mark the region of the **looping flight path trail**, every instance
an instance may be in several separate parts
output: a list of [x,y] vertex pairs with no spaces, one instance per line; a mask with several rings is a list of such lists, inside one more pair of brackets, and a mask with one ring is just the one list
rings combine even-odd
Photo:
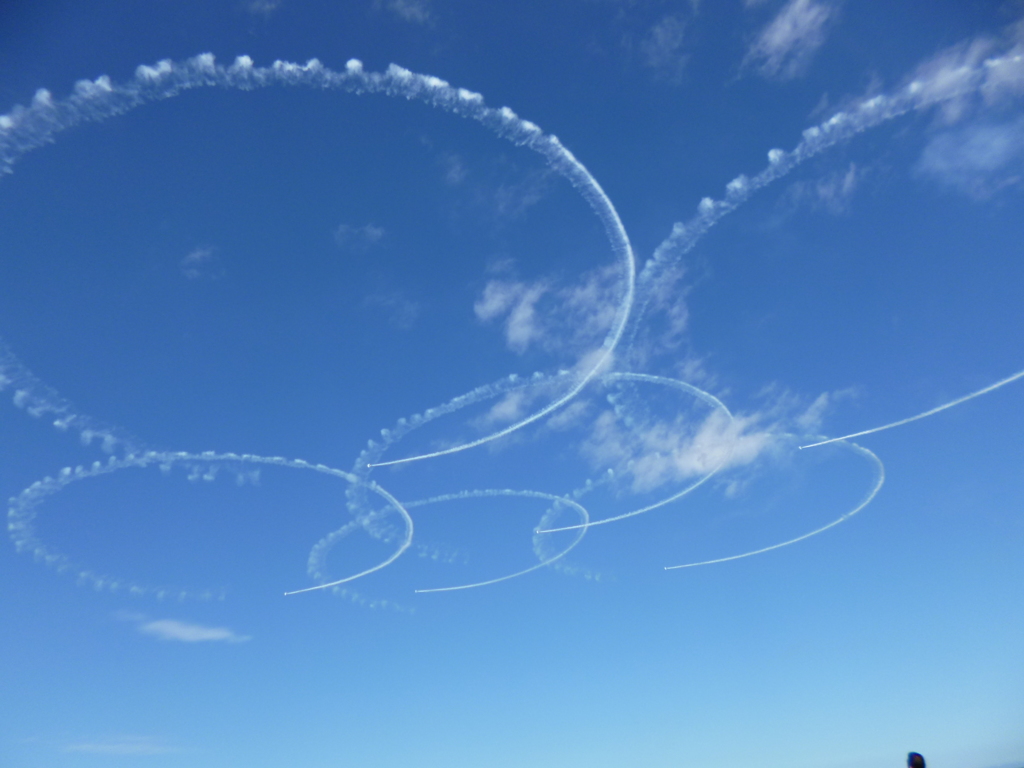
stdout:
[[[723,199],[703,198],[693,219],[676,225],[638,272],[628,235],[611,200],[588,170],[559,140],[509,109],[488,107],[480,94],[392,65],[382,73],[366,72],[359,61],[351,60],[338,72],[314,60],[301,64],[279,61],[261,68],[245,55],[224,66],[208,53],[178,63],[167,60],[137,68],[134,78],[119,85],[106,76],[78,82],[69,98],[57,99],[47,90],[38,90],[30,105],[0,115],[0,176],[10,174],[19,158],[79,124],[105,120],[154,101],[165,100],[196,88],[252,89],[291,86],[414,99],[481,124],[500,137],[539,154],[554,171],[567,179],[600,219],[619,275],[617,304],[603,343],[559,373],[510,377],[459,396],[420,415],[402,419],[359,455],[351,472],[300,459],[239,453],[156,450],[125,431],[83,414],[70,401],[37,379],[0,339],[0,390],[12,390],[14,404],[33,416],[50,418],[56,429],[77,434],[85,446],[97,445],[107,456],[106,460],[64,469],[27,487],[9,501],[8,530],[15,547],[60,572],[72,572],[94,588],[163,597],[214,599],[223,595],[211,590],[194,593],[170,587],[151,587],[120,577],[99,575],[40,540],[35,524],[42,503],[71,484],[128,469],[185,467],[191,478],[211,479],[221,470],[243,476],[247,466],[272,466],[316,472],[345,481],[352,519],[314,545],[307,568],[317,585],[290,591],[289,595],[333,588],[377,572],[392,564],[414,544],[414,522],[410,510],[436,504],[501,497],[539,500],[548,505],[533,533],[537,563],[509,574],[458,585],[417,589],[421,593],[456,591],[496,584],[550,566],[578,546],[590,528],[622,521],[674,503],[729,467],[738,438],[733,434],[689,483],[651,504],[596,519],[576,499],[596,487],[594,483],[560,494],[525,489],[460,490],[404,503],[369,476],[378,468],[442,458],[492,443],[545,420],[597,386],[650,385],[674,391],[703,403],[721,426],[735,428],[736,418],[722,400],[688,382],[615,367],[635,343],[660,283],[709,230],[758,191],[825,150],[894,118],[973,94],[987,95],[1024,77],[1024,57],[1014,48],[1005,53],[944,68],[923,68],[893,93],[865,98],[806,131],[794,150],[771,149],[766,167],[754,176],[740,175],[727,184]],[[385,454],[412,431],[466,407],[533,389],[548,400],[501,429],[436,450],[385,459]],[[853,517],[877,496],[885,479],[883,463],[873,452],[848,440],[921,420],[1024,378],[1023,370],[965,396],[906,419],[841,437],[810,439],[800,449],[839,442],[872,464],[876,477],[859,505],[825,525],[780,543],[732,556],[666,567],[670,570],[727,562],[779,549],[813,537]],[[335,543],[358,529],[392,543],[392,551],[376,565],[338,579],[326,578],[326,556]],[[545,549],[546,536],[573,531],[573,539],[553,553]],[[563,510],[573,510],[579,520],[570,526],[555,524]],[[397,531],[381,522],[396,515],[402,523]]]

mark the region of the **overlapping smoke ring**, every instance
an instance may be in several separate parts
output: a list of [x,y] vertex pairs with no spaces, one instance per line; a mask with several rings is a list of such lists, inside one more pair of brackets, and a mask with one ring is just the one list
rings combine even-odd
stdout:
[[[202,54],[179,64],[166,60],[137,68],[134,80],[115,85],[108,76],[78,82],[71,97],[56,101],[48,90],[38,90],[29,108],[18,106],[0,118],[0,175],[7,174],[24,153],[53,141],[58,133],[86,121],[101,121],[152,101],[170,98],[192,88],[213,86],[247,89],[277,85],[299,85],[358,93],[377,93],[419,100],[482,123],[503,138],[536,151],[581,194],[601,220],[621,270],[623,289],[616,315],[598,355],[592,357],[590,367],[563,375],[569,382],[568,391],[539,410],[493,434],[440,452],[401,459],[398,463],[461,451],[497,439],[544,417],[572,399],[607,364],[622,334],[633,303],[635,263],[628,237],[611,202],[583,165],[553,136],[544,134],[534,123],[521,119],[508,107],[496,109],[485,106],[481,94],[452,86],[436,77],[416,74],[394,64],[383,73],[366,73],[358,60],[349,60],[343,73],[329,70],[313,59],[304,65],[277,61],[270,67],[254,67],[251,58],[241,55],[228,68],[218,64],[211,54]],[[0,389],[15,384],[15,404],[36,416],[54,414],[54,427],[77,431],[85,445],[100,437],[104,451],[123,453],[125,465],[114,459],[102,473],[135,465],[145,446],[116,428],[102,425],[75,410],[67,400],[32,376],[0,340]],[[19,546],[37,551],[42,559],[60,567],[66,564],[62,557],[48,552],[34,537],[30,523],[35,514],[12,499],[10,530]],[[31,488],[45,496],[65,486],[60,481],[53,487],[49,479]],[[375,570],[393,561],[411,542],[411,519],[407,518],[407,533],[398,552]],[[83,572],[83,577],[99,586],[112,582]],[[357,488],[375,488],[373,483],[355,483]],[[75,472],[71,473],[77,480],[92,475]],[[151,450],[142,455],[168,455]]]
[[11,172],[14,162],[26,152],[52,141],[58,133],[85,121],[101,121],[152,101],[170,98],[192,88],[207,87],[250,89],[279,85],[311,87],[355,93],[377,93],[417,100],[479,122],[503,138],[541,154],[553,170],[567,179],[597,214],[619,265],[623,287],[616,315],[598,355],[577,376],[573,387],[558,399],[496,433],[438,452],[399,459],[389,463],[402,463],[453,453],[498,439],[540,419],[573,399],[609,361],[623,333],[635,299],[635,258],[625,230],[612,203],[591,174],[554,135],[545,134],[536,124],[518,117],[509,107],[488,108],[480,94],[453,86],[434,76],[417,74],[392,63],[384,73],[365,72],[360,61],[351,59],[343,72],[331,71],[314,58],[304,65],[277,60],[269,67],[255,67],[251,58],[239,55],[228,68],[218,64],[209,52],[176,64],[168,60],[138,67],[133,80],[115,85],[108,76],[77,82],[73,95],[57,102],[45,88],[37,92],[30,107],[17,106],[7,115],[0,115],[0,175]]
[[[614,323],[593,366],[581,374],[569,374],[569,391],[528,417],[492,435],[439,452],[378,463],[401,463],[463,450],[503,436],[540,419],[574,398],[611,359],[612,352],[624,335],[635,292],[633,257],[626,234],[610,201],[584,167],[552,136],[544,136],[536,125],[518,118],[511,110],[486,108],[479,94],[452,87],[437,78],[415,74],[393,65],[383,74],[364,73],[360,62],[350,60],[344,73],[331,72],[314,59],[303,66],[279,61],[269,68],[256,68],[245,55],[226,68],[216,64],[211,54],[203,54],[178,65],[165,60],[154,66],[139,66],[134,81],[116,87],[106,76],[76,84],[74,95],[58,103],[45,89],[38,92],[29,108],[19,107],[0,117],[0,175],[10,172],[14,162],[25,152],[53,140],[57,133],[83,121],[105,119],[149,101],[171,97],[190,88],[205,86],[252,88],[276,84],[295,84],[360,92],[378,92],[418,99],[480,121],[505,138],[539,152],[579,190],[601,219],[623,270],[625,287]],[[997,57],[968,58],[957,67],[923,72],[891,96],[878,95],[860,102],[806,132],[794,151],[770,150],[768,167],[752,178],[742,175],[728,183],[723,200],[702,199],[696,216],[687,224],[679,223],[646,264],[638,280],[643,293],[640,311],[633,314],[628,343],[632,344],[651,299],[653,286],[717,221],[743,203],[752,193],[784,175],[806,159],[862,131],[903,114],[975,92],[994,92],[1019,78],[1024,61],[1019,45]],[[106,451],[123,450],[125,466],[136,465],[139,460],[135,440],[77,413],[59,395],[35,380],[13,356],[0,346],[0,389],[15,384],[15,403],[37,416],[53,412],[57,428],[77,430],[86,443],[99,436]],[[57,479],[47,478],[12,500],[12,537],[27,544],[33,541],[31,523],[37,501],[76,479],[84,479],[93,470],[67,469]],[[855,514],[875,497],[885,476],[879,461],[871,452],[856,445],[851,447],[876,461],[880,471],[875,485],[861,505],[834,522],[788,542],[714,562],[748,556],[791,544],[827,529]],[[1021,378],[1022,372],[939,408],[859,434],[866,434],[925,417]],[[383,490],[366,484],[361,472],[346,474],[363,482],[353,484],[352,499]],[[407,533],[398,552],[374,571],[391,562],[411,543],[412,521],[403,510]],[[320,467],[301,460],[271,458],[267,461],[303,468]],[[179,457],[236,457],[232,454],[183,454]],[[649,507],[625,514],[629,516],[648,511]],[[340,583],[371,571],[333,582]]]
[[[237,472],[240,466],[272,466],[313,471],[343,480],[352,485],[363,487],[380,497],[385,504],[385,512],[396,511],[405,522],[405,535],[390,556],[375,566],[338,580],[327,586],[335,586],[367,575],[388,566],[410,547],[413,537],[413,521],[402,504],[377,484],[341,470],[299,459],[208,451],[201,453],[158,451],[146,451],[138,454],[131,453],[121,458],[112,456],[105,462],[96,461],[90,466],[66,467],[56,474],[37,481],[9,500],[8,517],[8,530],[18,552],[30,552],[35,558],[60,572],[78,570],[78,580],[98,590],[180,599],[211,599],[224,594],[208,590],[194,592],[174,587],[151,587],[112,576],[102,575],[76,565],[70,558],[46,545],[39,538],[35,529],[36,510],[43,501],[74,483],[107,475],[124,469],[157,467],[166,472],[175,466],[182,466],[190,470],[190,479],[214,480],[220,466],[235,470],[241,481],[246,475]],[[365,527],[373,520],[363,519],[356,522]]]
[[[540,562],[530,568],[484,581],[453,587],[417,590],[421,592],[451,591],[497,583],[531,572],[560,559],[578,545],[588,528],[640,515],[681,499],[709,480],[729,462],[732,452],[731,444],[717,464],[665,498],[642,507],[592,522],[588,512],[575,501],[598,487],[602,478],[588,479],[585,484],[562,496],[539,492],[506,489],[461,491],[428,499],[403,502],[407,509],[447,501],[472,498],[511,496],[546,499],[554,503],[543,515],[534,532],[534,551]],[[357,458],[352,471],[353,476],[367,480],[375,467],[387,465],[380,461],[386,452],[410,434],[436,420],[455,413],[466,407],[528,388],[544,388],[572,383],[572,373],[563,371],[553,375],[538,373],[526,378],[515,375],[456,397],[446,403],[407,418],[401,418],[391,429],[382,429],[380,441],[371,440]],[[653,384],[674,389],[701,401],[724,414],[731,423],[735,418],[724,403],[706,391],[680,380],[646,374],[614,372],[600,375],[595,383],[608,387],[625,382]],[[301,592],[331,587],[338,583],[327,579],[326,560],[332,548],[359,527],[351,521],[324,537],[312,549],[308,564],[309,575],[321,584]],[[356,520],[370,520],[383,511],[373,507],[367,495],[368,483],[352,484],[346,491],[348,509]],[[577,536],[568,547],[549,557],[543,555],[539,548],[540,537],[562,531],[578,531]],[[577,510],[582,520],[578,525],[551,527],[554,512],[560,504],[568,504]],[[612,401],[616,414],[622,419],[621,406]]]

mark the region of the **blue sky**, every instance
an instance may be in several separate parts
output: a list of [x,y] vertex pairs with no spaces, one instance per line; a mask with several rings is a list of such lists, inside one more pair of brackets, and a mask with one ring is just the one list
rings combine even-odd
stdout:
[[0,556],[0,764],[17,768],[144,766],[834,766],[899,765],[913,749],[935,768],[991,768],[1024,764],[1024,528],[1020,441],[1024,425],[1024,323],[1019,298],[1024,207],[1024,7],[1019,2],[854,4],[830,0],[467,2],[439,0],[6,3],[0,13],[0,474],[10,540]]

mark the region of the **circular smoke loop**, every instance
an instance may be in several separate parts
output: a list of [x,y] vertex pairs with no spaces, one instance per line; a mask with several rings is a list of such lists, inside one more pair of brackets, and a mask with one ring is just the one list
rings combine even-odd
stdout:
[[[328,589],[384,569],[413,545],[413,508],[468,499],[511,497],[539,500],[549,506],[534,531],[535,566],[469,584],[421,589],[416,592],[445,592],[495,584],[552,565],[579,544],[590,527],[623,521],[675,502],[729,467],[737,441],[736,418],[720,399],[688,382],[636,371],[615,370],[616,360],[627,359],[662,281],[668,279],[681,260],[717,222],[743,204],[753,193],[782,177],[808,159],[864,131],[905,114],[979,94],[989,99],[1001,86],[1024,79],[1024,60],[1019,45],[987,57],[926,64],[893,93],[861,99],[817,126],[807,129],[794,150],[771,149],[766,167],[754,176],[740,175],[727,184],[722,199],[703,198],[691,220],[676,225],[638,272],[628,236],[613,204],[596,180],[559,140],[509,109],[488,107],[481,95],[392,64],[382,73],[366,72],[358,60],[350,60],[342,71],[333,71],[314,59],[303,65],[280,61],[261,68],[245,55],[225,67],[206,53],[179,63],[168,60],[138,67],[133,79],[118,85],[105,76],[77,83],[71,96],[57,101],[48,90],[39,90],[28,107],[18,106],[0,117],[0,176],[10,173],[20,156],[53,141],[60,132],[85,122],[106,120],[149,102],[168,99],[195,88],[214,87],[247,90],[277,86],[295,86],[417,100],[484,125],[500,137],[538,153],[553,170],[567,179],[593,210],[603,227],[619,272],[619,299],[611,326],[601,346],[571,370],[521,377],[514,375],[397,422],[359,455],[351,472],[300,459],[248,454],[154,450],[127,432],[82,414],[64,397],[34,377],[0,339],[0,390],[12,389],[14,404],[34,416],[50,418],[57,429],[77,433],[85,445],[97,444],[109,457],[90,466],[68,467],[25,488],[9,502],[8,530],[15,547],[61,572],[71,572],[95,588],[164,597],[212,599],[223,595],[146,586],[84,569],[42,541],[34,528],[38,510],[44,501],[75,482],[133,468],[182,466],[192,478],[212,479],[221,469],[244,481],[249,467],[272,466],[317,472],[345,481],[352,520],[317,542],[309,557],[309,572],[317,584],[286,595]],[[684,394],[709,407],[732,437],[724,450],[686,486],[656,502],[595,521],[578,499],[597,486],[593,483],[560,495],[533,490],[468,490],[402,503],[370,477],[375,468],[434,459],[469,450],[508,436],[562,409],[589,387],[609,387],[626,383],[654,385]],[[558,392],[549,402],[507,426],[480,437],[433,452],[385,458],[385,454],[416,429],[469,406],[532,388]],[[723,558],[668,567],[674,569],[730,561],[785,547],[816,535],[849,519],[872,501],[884,483],[884,467],[876,454],[848,440],[925,418],[1024,377],[1024,371],[919,415],[843,437],[803,437],[805,449],[840,441],[874,467],[875,481],[859,505],[829,523],[795,538],[768,547]],[[333,581],[324,577],[326,555],[334,544],[358,529],[394,545],[389,557],[367,569]],[[553,553],[544,548],[547,535],[575,531],[570,543]],[[556,525],[560,511],[573,510],[578,521],[571,525]],[[383,518],[396,514],[401,520],[401,531],[380,524]]]

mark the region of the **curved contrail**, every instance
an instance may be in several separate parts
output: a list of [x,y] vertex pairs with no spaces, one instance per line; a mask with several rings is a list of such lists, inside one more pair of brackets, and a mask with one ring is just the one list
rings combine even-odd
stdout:
[[792,539],[773,545],[736,555],[709,560],[665,567],[664,570],[673,570],[727,562],[741,559],[779,549],[799,542],[817,535],[851,518],[873,501],[884,483],[885,477],[884,465],[875,453],[854,443],[846,443],[852,448],[871,460],[876,466],[876,482],[858,506],[829,523],[812,531]]
[[[419,101],[479,122],[504,139],[537,152],[580,193],[601,221],[621,274],[621,293],[613,321],[601,346],[579,360],[578,370],[523,378],[515,376],[476,389],[382,431],[380,444],[370,440],[351,473],[299,459],[216,452],[193,453],[149,450],[132,435],[79,413],[70,402],[34,377],[0,340],[0,390],[12,389],[14,404],[33,416],[50,418],[57,429],[77,433],[84,445],[96,445],[111,456],[105,461],[63,470],[29,486],[9,502],[8,529],[15,546],[60,571],[78,569],[66,556],[42,544],[35,532],[36,510],[43,500],[77,481],[129,468],[186,466],[192,478],[214,479],[218,465],[268,465],[316,471],[346,480],[353,519],[322,539],[310,553],[309,572],[318,579],[327,552],[336,540],[361,527],[376,536],[371,524],[394,509],[405,523],[394,552],[379,564],[348,577],[285,593],[295,594],[333,587],[384,569],[413,544],[413,521],[406,507],[457,499],[504,495],[543,499],[553,503],[534,533],[535,550],[543,562],[508,576],[467,585],[420,590],[424,592],[454,591],[497,583],[550,565],[578,544],[589,527],[640,515],[683,497],[728,465],[732,450],[709,472],[666,500],[594,522],[585,508],[569,497],[535,491],[465,491],[403,505],[369,477],[373,468],[408,463],[464,451],[504,437],[533,424],[570,402],[594,381],[636,381],[674,387],[700,399],[735,420],[726,405],[708,393],[682,381],[648,374],[609,371],[620,346],[632,348],[658,282],[720,219],[740,206],[754,193],[826,149],[896,117],[978,92],[987,98],[1024,76],[1021,45],[988,57],[995,44],[984,50],[973,48],[954,62],[923,66],[894,93],[860,99],[822,123],[806,130],[794,150],[771,149],[766,167],[753,177],[740,175],[728,183],[723,199],[702,198],[694,218],[677,224],[638,273],[627,233],[611,200],[591,174],[559,140],[507,108],[486,107],[481,95],[392,64],[382,73],[366,73],[358,60],[350,60],[342,71],[331,71],[314,58],[303,65],[278,60],[268,67],[256,67],[247,55],[225,66],[206,53],[178,63],[167,60],[138,67],[132,80],[116,85],[107,76],[77,82],[70,97],[58,101],[45,89],[37,91],[29,107],[18,106],[0,117],[0,176],[8,174],[22,154],[52,141],[58,133],[85,122],[104,120],[149,102],[170,98],[190,89],[204,87],[247,89],[294,85],[355,93],[376,93]],[[385,461],[382,455],[413,429],[474,403],[532,386],[553,386],[550,403],[496,432],[441,450]],[[852,517],[875,498],[885,479],[884,466],[874,453],[853,443],[844,443],[875,462],[877,482],[860,505],[825,526],[788,541],[738,555],[670,567],[666,570],[731,561],[778,549],[816,535]],[[915,416],[861,432],[799,446],[807,449],[871,434],[922,419],[1024,378],[1023,370],[986,387]],[[80,569],[79,579],[100,588],[183,598],[192,594],[168,588],[150,588]],[[536,537],[568,529],[580,532],[568,547],[550,559],[540,553]],[[575,508],[583,523],[548,529],[544,523],[562,503]],[[371,492],[386,503],[382,509],[366,512]]]
[[447,501],[491,497],[519,497],[543,499],[552,502],[554,506],[545,514],[544,519],[561,503],[573,507],[584,520],[582,530],[568,546],[553,556],[533,566],[508,575],[468,584],[437,588],[417,589],[416,593],[450,592],[491,585],[512,579],[538,570],[557,561],[578,545],[584,536],[589,515],[586,509],[572,498],[534,491],[520,491],[504,489],[492,490],[463,491],[453,494],[447,494],[413,502],[407,502],[406,507],[415,507]]
[[378,466],[400,464],[460,452],[504,437],[546,416],[572,400],[610,361],[623,333],[634,301],[636,264],[629,238],[610,199],[592,175],[554,135],[544,134],[537,125],[516,115],[511,109],[486,107],[480,94],[452,85],[434,76],[418,74],[392,63],[383,74],[365,72],[361,62],[352,58],[341,73],[328,69],[314,58],[303,65],[278,60],[268,67],[256,67],[249,56],[240,56],[228,67],[218,64],[212,54],[206,53],[178,63],[167,60],[137,68],[134,80],[115,85],[108,76],[77,82],[73,96],[58,102],[44,89],[37,92],[30,107],[18,107],[0,118],[0,175],[11,172],[14,162],[27,151],[50,142],[56,134],[85,121],[99,121],[130,110],[150,101],[168,99],[190,89],[210,86],[250,89],[279,85],[298,85],[360,93],[378,93],[418,100],[482,123],[501,137],[539,153],[555,171],[567,179],[598,215],[620,266],[624,287],[615,320],[598,354],[580,374],[574,387],[565,395],[536,412],[496,432],[461,445],[434,452],[384,462]]
[[[175,465],[184,465],[192,470],[191,478],[213,480],[217,472],[210,466],[220,464],[250,464],[309,470],[342,479],[353,485],[364,486],[381,497],[402,516],[406,526],[406,536],[394,553],[382,563],[349,577],[298,592],[328,588],[380,570],[396,560],[412,543],[413,521],[401,504],[376,483],[368,482],[348,472],[301,459],[208,451],[202,453],[158,451],[147,451],[137,454],[129,454],[123,458],[111,457],[105,462],[96,461],[90,466],[65,467],[54,476],[35,482],[9,501],[8,516],[8,532],[17,550],[31,552],[35,558],[61,571],[77,569],[76,565],[65,555],[45,545],[35,533],[36,508],[46,499],[76,482],[109,474],[126,468],[144,468],[156,466],[166,471]],[[153,593],[159,597],[172,596],[182,599],[194,596],[187,591],[142,586],[114,577],[98,575],[87,569],[78,572],[79,579],[92,584],[95,588],[118,591],[122,588],[133,594]]]
[[[733,454],[735,443],[733,440],[719,463],[708,472],[678,492],[657,502],[625,513],[575,526],[568,526],[536,531],[540,533],[548,533],[592,527],[613,522],[643,514],[678,500],[702,485],[728,464]],[[622,372],[609,374],[603,377],[609,380],[625,380],[659,384],[679,389],[703,400],[726,415],[731,423],[735,418],[723,402],[706,391],[682,381],[654,375]]]

